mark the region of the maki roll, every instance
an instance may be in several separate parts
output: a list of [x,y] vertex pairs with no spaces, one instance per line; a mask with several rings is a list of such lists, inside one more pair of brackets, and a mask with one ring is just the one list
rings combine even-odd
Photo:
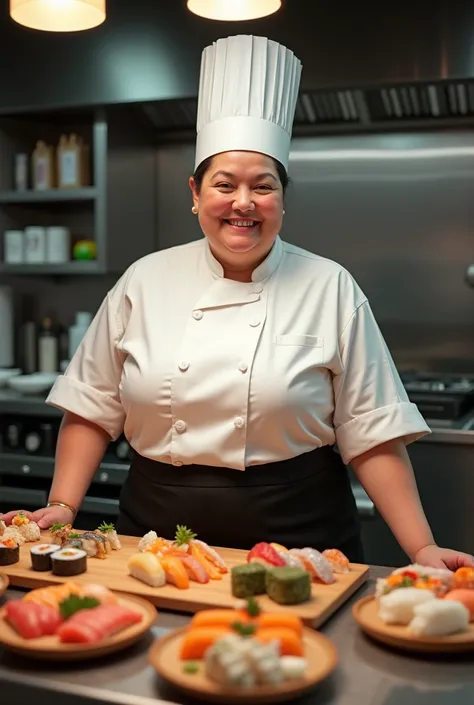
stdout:
[[38,571],[52,571],[52,562],[51,558],[54,553],[60,550],[57,544],[52,544],[44,543],[35,546],[30,549],[31,565],[33,570]]
[[84,573],[87,568],[87,554],[84,550],[75,549],[71,547],[67,547],[58,550],[51,555],[52,567],[52,571],[54,575],[66,577],[74,576]]
[[19,562],[20,554],[19,546],[13,538],[0,538],[0,566],[7,566],[12,565]]

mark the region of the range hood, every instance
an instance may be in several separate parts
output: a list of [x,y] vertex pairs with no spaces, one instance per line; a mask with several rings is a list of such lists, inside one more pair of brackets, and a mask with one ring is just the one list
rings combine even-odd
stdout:
[[[451,4],[444,0],[433,0],[428,4],[399,0],[392,9],[384,3],[377,5],[360,0],[356,3],[335,3],[329,0],[286,0],[281,11],[266,20],[232,26],[225,22],[217,31],[216,23],[195,25],[192,20],[187,26],[191,31],[185,38],[189,66],[198,65],[203,44],[220,36],[240,32],[266,35],[291,47],[303,62],[303,74],[295,121],[295,131],[382,129],[386,127],[469,124],[474,116],[474,3],[470,0],[457,0]],[[195,129],[197,103],[196,95],[189,94],[175,99],[143,102],[141,106],[156,130],[180,130]]]

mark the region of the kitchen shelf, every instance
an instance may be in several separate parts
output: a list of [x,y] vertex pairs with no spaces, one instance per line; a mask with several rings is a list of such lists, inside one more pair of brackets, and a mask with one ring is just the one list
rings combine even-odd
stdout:
[[79,260],[55,264],[51,263],[43,263],[33,264],[24,263],[18,264],[0,263],[0,274],[9,275],[87,275],[102,274],[104,270],[100,262],[96,260]]
[[90,187],[78,189],[53,189],[42,191],[36,191],[32,190],[28,191],[0,191],[0,204],[9,205],[7,204],[50,203],[88,201],[94,201],[97,197],[98,193],[96,187]]

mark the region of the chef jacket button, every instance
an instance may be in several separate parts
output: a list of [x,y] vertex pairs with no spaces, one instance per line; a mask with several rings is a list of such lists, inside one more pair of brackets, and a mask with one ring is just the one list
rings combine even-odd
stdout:
[[258,327],[260,324],[260,320],[256,319],[249,321],[249,325],[252,327]]
[[183,465],[184,464],[180,461],[178,460],[174,460],[176,461],[173,461],[173,465],[179,467]]
[[185,421],[181,420],[177,420],[174,425],[175,430],[179,433],[183,433],[186,429],[187,425],[186,425]]
[[237,417],[236,419],[235,417],[234,424],[235,428],[240,429],[244,427],[245,426],[245,422],[243,418],[241,417]]
[[203,316],[203,312],[200,310],[195,310],[192,315],[195,320],[201,320]]
[[252,289],[254,293],[261,293],[263,290],[263,285],[259,283],[253,286]]
[[182,360],[178,365],[180,370],[185,371],[189,368],[189,362],[185,360]]
[[243,373],[247,372],[248,368],[248,366],[245,362],[241,362],[238,367],[239,370]]

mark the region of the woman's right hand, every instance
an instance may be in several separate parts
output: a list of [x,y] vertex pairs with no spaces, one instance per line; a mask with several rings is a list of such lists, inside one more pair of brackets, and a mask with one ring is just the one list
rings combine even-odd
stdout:
[[42,530],[50,528],[55,523],[72,524],[74,518],[71,511],[66,508],[58,506],[53,506],[49,507],[44,507],[33,512],[22,510],[12,511],[0,516],[0,520],[3,520],[7,526],[11,523],[13,518],[21,511],[31,521],[35,521]]

